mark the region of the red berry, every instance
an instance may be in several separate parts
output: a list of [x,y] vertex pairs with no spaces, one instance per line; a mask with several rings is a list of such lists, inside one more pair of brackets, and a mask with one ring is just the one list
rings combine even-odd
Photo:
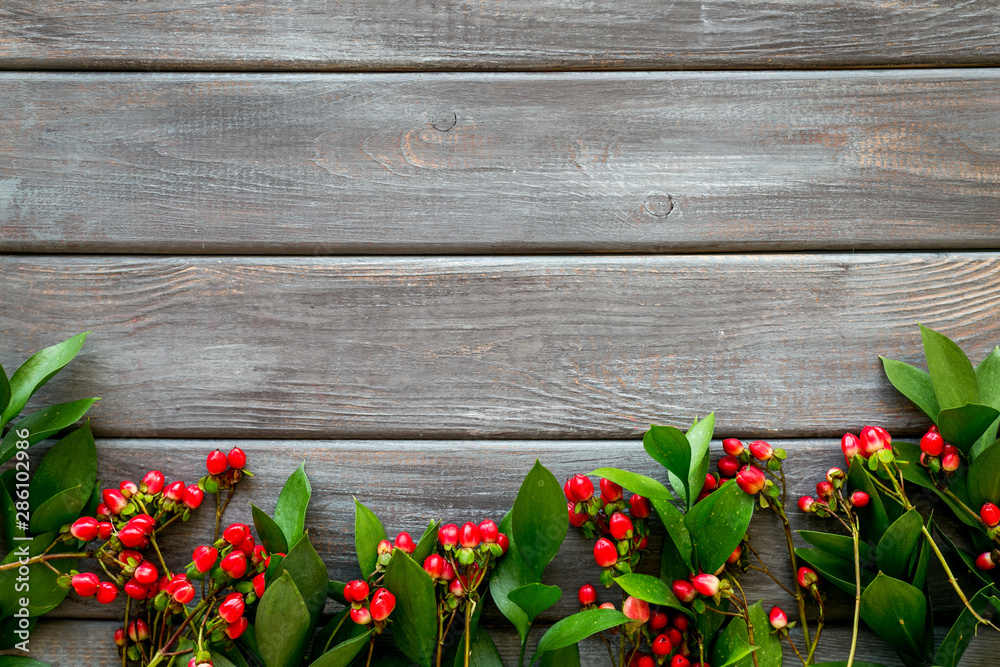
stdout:
[[744,492],[748,494],[753,495],[762,490],[765,485],[766,479],[764,473],[758,468],[751,466],[739,472],[736,477],[737,483]]
[[[679,632],[683,632],[687,631],[689,624],[689,618],[685,615],[681,613],[677,613],[677,614],[673,616],[671,623]],[[673,643],[679,643],[678,641]]]
[[608,503],[615,502],[621,499],[623,490],[620,485],[610,480],[603,478],[601,478],[599,482],[600,493],[605,502]]
[[850,433],[846,433],[842,436],[841,447],[848,465],[849,467],[851,459],[858,455],[862,454],[862,448],[860,440],[856,435]]
[[623,604],[622,611],[630,619],[644,623],[649,620],[650,612],[649,605],[647,602],[631,596],[629,596]]
[[393,547],[393,543],[388,540],[381,540],[377,546],[377,555],[391,554]]
[[845,479],[846,475],[842,469],[837,467],[833,467],[827,470],[826,476],[826,480],[832,484],[836,481]]
[[993,502],[986,502],[981,507],[980,512],[980,516],[985,525],[989,527],[994,527],[1000,524],[1000,509]]
[[118,538],[124,546],[132,548],[142,548],[147,542],[146,535],[144,531],[137,526],[127,525],[118,532]]
[[482,538],[478,525],[468,522],[463,525],[459,531],[459,544],[465,548],[475,548],[481,543]]
[[123,496],[119,490],[113,489],[105,489],[102,493],[104,504],[109,512],[113,514],[120,514],[123,509],[128,505],[128,500]]
[[887,433],[879,427],[865,426],[861,431],[860,436],[860,440],[863,451],[863,455],[867,457],[887,447],[890,443],[892,439],[887,439]]
[[575,510],[577,503],[573,501],[568,501],[567,504],[568,515],[570,524],[577,528],[581,527],[589,520],[590,516],[585,510],[578,513]]
[[865,492],[859,490],[853,492],[850,496],[850,502],[855,507],[864,507],[870,503],[870,496]]
[[130,597],[137,600],[145,599],[148,595],[149,590],[147,586],[140,583],[134,577],[124,584],[124,592]]
[[216,563],[218,556],[218,551],[211,546],[197,546],[193,552],[192,559],[197,570],[202,573],[208,572]]
[[660,634],[652,641],[651,650],[656,656],[666,656],[673,650],[673,646],[666,634]]
[[265,573],[263,572],[253,578],[252,582],[254,591],[257,597],[261,598],[265,590]]
[[204,491],[196,485],[190,485],[185,490],[182,501],[184,505],[192,509],[198,508],[202,502],[204,497]]
[[776,606],[770,611],[769,620],[772,627],[777,630],[780,630],[788,626],[788,620],[787,616],[783,610]]
[[371,614],[367,608],[361,607],[363,608],[351,608],[350,612],[350,616],[353,622],[359,625],[367,625],[372,622],[372,618]]
[[127,526],[138,527],[146,536],[152,532],[155,525],[155,520],[150,516],[146,514],[139,514],[130,519],[127,523]]
[[430,575],[432,579],[437,580],[441,579],[444,571],[445,561],[439,554],[430,554],[425,560],[423,564],[423,569]]
[[348,603],[361,602],[367,598],[369,593],[369,588],[366,582],[362,580],[356,580],[348,583],[345,587],[344,596]]
[[672,591],[679,600],[684,603],[691,603],[697,596],[697,592],[693,585],[689,582],[684,580],[675,580],[672,584]]
[[231,639],[237,639],[244,633],[248,626],[248,620],[244,617],[240,617],[240,618],[229,624],[224,631],[227,636]]
[[227,527],[223,533],[223,539],[230,544],[237,547],[243,543],[249,533],[249,528],[246,524],[234,523]]
[[381,588],[376,591],[371,602],[370,609],[372,617],[376,622],[384,621],[393,612],[396,602],[395,598],[386,588]]
[[146,493],[155,495],[162,490],[165,482],[165,478],[162,472],[154,470],[149,472],[144,476],[140,487]]
[[124,567],[133,568],[133,569],[145,560],[140,552],[130,549],[125,549],[120,552],[117,559]]
[[620,512],[615,512],[611,517],[609,523],[610,534],[617,540],[623,540],[631,538],[634,528],[632,521],[624,514]]
[[139,642],[148,639],[149,635],[149,630],[148,626],[144,620],[140,618],[128,624],[128,637],[134,642]]
[[571,486],[572,479],[567,479],[565,483],[563,488],[564,494],[568,501],[572,502],[576,502]]
[[720,581],[716,575],[704,573],[693,577],[692,584],[697,592],[702,595],[708,597],[714,596],[719,591]]
[[438,540],[445,549],[451,548],[457,545],[459,530],[457,526],[453,524],[447,524],[440,527],[438,531]]
[[478,526],[483,542],[489,544],[496,543],[499,532],[497,524],[493,521],[489,519],[481,521]]
[[237,591],[228,595],[223,602],[219,605],[218,612],[219,616],[228,623],[235,623],[243,614],[245,606],[243,595]]
[[949,472],[954,472],[960,467],[960,456],[956,453],[946,452],[941,459],[941,466],[944,471]]
[[579,474],[570,479],[570,490],[575,500],[579,502],[584,502],[590,499],[593,495],[594,488],[590,478]]
[[615,608],[613,603],[607,602],[598,606],[599,609],[610,609],[614,610]]
[[978,556],[975,563],[977,568],[981,570],[987,571],[995,569],[996,565],[993,560],[991,552],[984,552]]
[[225,573],[234,579],[238,579],[243,577],[247,570],[248,565],[246,555],[239,551],[233,551],[222,559],[220,566]]
[[651,612],[649,623],[650,629],[656,631],[663,629],[668,625],[669,621],[667,614],[663,611],[660,610]]
[[733,438],[723,439],[722,446],[723,444],[723,449],[727,455],[737,457],[744,452],[744,445],[739,439]]
[[726,563],[730,565],[735,564],[739,561],[742,554],[742,547],[738,545],[727,559]]
[[149,585],[155,583],[159,578],[159,572],[154,564],[147,560],[139,564],[135,569],[133,573],[135,580],[144,585]]
[[117,628],[114,633],[114,640],[117,646],[124,646],[126,642],[125,637],[125,632],[123,628]]
[[834,495],[834,487],[830,482],[822,481],[816,484],[816,491],[818,496],[822,499],[827,500]]
[[163,493],[165,498],[169,500],[178,501],[182,500],[186,486],[183,481],[177,481],[166,486]]
[[921,437],[920,446],[922,452],[930,456],[938,456],[942,454],[944,447],[944,440],[940,433],[933,431],[929,431]]
[[133,481],[125,480],[120,483],[119,489],[122,494],[125,498],[130,498],[138,492],[138,487]]
[[70,532],[73,537],[84,542],[89,542],[97,537],[100,529],[99,523],[95,518],[89,517],[80,517],[70,526]]
[[508,536],[500,532],[497,537],[497,543],[501,548],[501,556],[507,553],[509,546],[510,542]]
[[194,599],[196,592],[194,586],[189,582],[185,580],[178,580],[173,588],[172,596],[178,603],[185,604]]
[[98,505],[95,511],[96,516],[100,520],[105,520],[111,517],[111,513],[107,506],[102,502],[98,504]]
[[88,572],[75,575],[71,578],[71,585],[76,593],[82,597],[91,597],[95,595],[101,582],[96,574]]
[[246,456],[243,450],[238,447],[234,447],[228,454],[227,459],[228,466],[237,470],[242,470],[246,465]]
[[816,572],[810,568],[802,566],[798,569],[797,576],[797,580],[799,585],[805,588],[807,588],[813,584],[818,583],[819,578]]
[[462,583],[458,577],[451,580],[448,589],[450,594],[458,598],[464,597],[466,593],[465,589]]
[[738,459],[728,455],[721,458],[718,463],[717,466],[721,476],[727,478],[735,477],[741,466],[741,465]]
[[629,500],[630,510],[629,510],[632,517],[640,519],[648,518],[651,514],[651,505],[649,499],[637,494],[633,494]]
[[684,637],[681,630],[676,627],[671,627],[666,630],[666,633],[672,644],[676,647],[681,647],[684,642]]
[[594,550],[594,554],[595,560],[600,567],[611,567],[617,562],[618,558],[617,550],[614,544],[609,540],[605,538],[601,538],[595,543]]
[[749,448],[752,455],[757,459],[761,461],[766,461],[773,457],[773,449],[771,445],[765,441],[760,440],[750,443]]
[[718,486],[718,481],[716,477],[711,473],[707,473],[705,479],[702,492],[710,491],[715,490]]
[[210,475],[219,475],[225,472],[228,466],[226,456],[219,450],[217,449],[208,454],[206,461],[206,468]]
[[681,655],[675,655],[671,660],[670,667],[690,667],[690,663],[688,659]]
[[99,603],[104,604],[110,604],[118,597],[119,591],[116,585],[110,582],[101,582],[98,587],[96,593],[96,598]]
[[109,540],[113,533],[113,525],[109,522],[100,522],[99,525],[98,535],[98,539],[104,541]]
[[581,605],[586,606],[595,604],[597,600],[597,593],[595,588],[591,584],[586,584],[581,586],[578,592],[578,599]]
[[256,567],[265,562],[268,556],[265,547],[262,545],[255,545],[250,556],[252,566]]

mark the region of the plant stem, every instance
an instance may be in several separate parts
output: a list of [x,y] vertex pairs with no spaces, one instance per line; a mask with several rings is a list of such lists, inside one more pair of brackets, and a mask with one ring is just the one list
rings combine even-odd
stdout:
[[971,605],[958,583],[945,558],[927,528],[922,523],[921,528],[922,532],[942,566],[945,572],[949,582],[966,608],[978,622],[992,627],[996,630],[1000,631],[998,627],[991,622],[982,618]]
[[340,621],[328,639],[325,645],[322,653],[326,653],[328,651],[333,638],[337,633],[344,623],[349,616],[349,614],[344,614]]
[[807,665],[807,663],[792,640],[790,636],[786,632],[785,637],[788,643],[799,659],[803,664],[803,665]]
[[464,666],[469,667],[470,661],[471,643],[471,639],[470,635],[471,631],[471,619],[475,604],[474,602],[470,601],[466,603],[465,624],[465,647]]
[[[747,625],[748,641],[751,646],[755,645],[755,641],[753,631],[753,625],[749,613],[749,608],[744,591],[737,578],[731,579],[738,589],[742,599],[742,606],[744,618]],[[754,666],[759,667],[759,664],[756,652],[752,652],[751,655]]]
[[372,658],[375,640],[373,636],[370,641],[368,654],[366,663],[366,667],[370,667]]
[[131,597],[126,596],[125,607],[125,612],[123,630],[124,628],[123,638],[124,642],[122,646],[122,667],[126,667],[127,661],[127,650],[129,637],[128,636],[128,628],[130,608]]
[[16,560],[7,564],[0,565],[0,572],[17,568],[21,566],[25,566],[45,562],[50,560],[90,558],[94,552],[76,552],[74,553],[42,554],[30,558],[23,562]]
[[856,650],[859,628],[859,623],[861,596],[861,572],[859,546],[859,530],[856,519],[852,519],[852,533],[855,573],[856,577],[856,583],[855,606],[853,619],[852,638],[850,652],[848,658],[846,667],[852,667]]
[[784,509],[786,482],[783,466],[781,470],[782,500],[781,507],[774,510],[781,520],[784,533],[795,585],[795,597],[797,604],[800,624],[803,632],[805,644],[808,648],[811,643],[809,627],[805,605],[805,597],[796,575],[798,568],[791,527]]
[[172,576],[159,549],[158,545],[155,538],[155,533],[151,533],[149,536],[150,542],[154,549],[157,555],[164,573],[168,577]]

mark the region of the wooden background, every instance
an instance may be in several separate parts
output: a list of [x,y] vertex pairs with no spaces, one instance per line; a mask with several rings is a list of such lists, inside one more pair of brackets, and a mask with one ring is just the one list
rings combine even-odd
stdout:
[[[911,437],[926,425],[883,379],[877,354],[920,361],[917,320],[957,339],[978,360],[1000,341],[1000,74],[1000,7],[987,0],[565,1],[479,0],[217,1],[5,0],[0,7],[0,359],[9,372],[32,351],[84,330],[94,331],[79,357],[36,402],[103,396],[92,414],[105,479],[116,480],[155,466],[193,481],[208,450],[240,443],[259,475],[243,496],[270,510],[284,477],[304,459],[316,492],[308,523],[335,579],[352,578],[351,495],[378,511],[390,532],[421,529],[428,519],[500,518],[536,456],[561,478],[608,464],[661,476],[638,444],[649,422],[681,425],[715,410],[718,436],[766,437],[787,448],[795,489],[803,494],[839,456],[837,437],[870,422]],[[37,627],[31,656],[63,666],[112,664],[115,610],[71,598]],[[567,594],[542,622],[573,612],[574,590],[597,575],[584,542],[572,536],[548,574]],[[850,602],[834,592],[821,657],[846,658]],[[976,639],[963,665],[993,665],[1000,642]],[[858,657],[896,666],[891,650],[867,633]],[[776,526],[761,516],[752,531],[759,548],[775,554]],[[788,606],[778,587],[748,576],[753,595]],[[185,558],[201,521],[179,531],[174,557]],[[584,643],[584,665],[602,665],[599,646]],[[513,661],[514,637],[498,629],[500,650]],[[83,643],[83,655],[64,641],[69,633]],[[239,502],[232,517],[248,519],[247,505]]]

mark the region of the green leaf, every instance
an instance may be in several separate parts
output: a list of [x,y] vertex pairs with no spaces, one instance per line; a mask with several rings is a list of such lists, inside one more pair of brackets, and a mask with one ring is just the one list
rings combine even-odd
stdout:
[[348,605],[329,620],[317,635],[312,648],[312,660],[317,659],[327,648],[332,649],[343,643],[360,635],[369,635],[367,627],[355,624],[349,617],[351,607]]
[[[14,537],[23,537],[27,535],[27,530],[18,527],[17,516],[14,500],[17,496],[17,492],[15,476],[17,471],[12,468],[0,473],[0,514],[3,520],[3,532],[6,548],[13,549],[16,544]],[[22,493],[28,490],[22,488]]]
[[988,406],[976,404],[967,404],[956,408],[944,409],[939,413],[938,424],[942,438],[954,445],[965,454],[969,453],[973,445],[991,426],[1000,415],[1000,411]]
[[287,553],[289,548],[286,538],[280,526],[269,516],[262,510],[252,503],[251,504],[253,521],[257,533],[261,541],[268,553]]
[[58,441],[46,454],[36,470],[30,484],[31,503],[33,511],[58,493],[78,486],[83,500],[89,499],[96,484],[97,466],[96,447],[89,423],[85,424]]
[[909,565],[916,547],[921,536],[922,520],[920,514],[913,508],[904,514],[892,524],[879,541],[876,550],[876,561],[878,568],[888,576],[898,579],[905,579],[909,573]]
[[880,573],[862,592],[860,614],[865,623],[881,637],[900,652],[918,658],[923,655],[925,639],[924,632],[927,609],[926,598],[922,591],[905,582]]
[[990,354],[982,360],[975,370],[980,393],[980,399],[983,404],[988,405],[1000,410],[1000,347],[996,347]]
[[924,351],[938,404],[942,410],[959,407],[968,403],[980,403],[980,398],[977,378],[971,362],[959,346],[944,335],[920,325]]
[[[847,536],[816,531],[801,530],[796,532],[807,542],[819,548],[844,560],[853,561],[854,555],[852,538]],[[874,562],[875,556],[871,546],[863,541],[859,541],[859,552],[861,563]]]
[[[508,597],[511,591],[540,580],[520,555],[516,541],[511,537],[507,554],[503,557],[491,575],[490,590],[492,597],[498,608],[517,630],[521,641],[525,641],[531,622],[523,610]],[[499,525],[500,532],[510,535],[511,512],[508,512]]]
[[432,519],[421,537],[416,544],[412,557],[414,561],[422,564],[426,558],[434,552],[437,545],[437,537],[438,529],[441,525],[441,521],[436,521]]
[[312,628],[314,628],[326,602],[329,579],[328,571],[325,564],[314,548],[307,536],[295,544],[280,563],[272,576],[279,577],[283,571],[289,574],[310,614]]
[[369,630],[350,639],[346,640],[335,646],[311,663],[311,667],[348,667],[354,659],[368,644],[373,631]]
[[377,549],[379,542],[387,539],[387,535],[382,524],[375,514],[355,498],[356,511],[355,518],[355,545],[357,557],[363,580],[367,580],[376,569],[378,556]]
[[8,403],[0,416],[0,427],[19,414],[32,395],[74,358],[81,348],[89,332],[84,332],[55,345],[36,352],[17,369],[11,377],[9,383],[11,393]]
[[973,508],[980,508],[984,502],[1000,503],[1000,439],[988,447],[970,464],[967,481],[967,488]]
[[[942,641],[934,658],[933,665],[940,667],[959,667],[962,656],[975,635],[978,623],[968,608],[963,608],[963,610]],[[992,584],[980,589],[970,600],[970,604],[981,617],[985,617],[986,611],[989,603],[988,599],[993,588]]]
[[562,488],[554,475],[537,461],[522,483],[513,505],[511,517],[512,538],[517,544],[521,556],[538,578],[557,552],[566,535],[569,526],[565,498]]
[[896,389],[923,411],[926,416],[933,422],[937,423],[937,417],[940,410],[931,379],[930,374],[913,366],[902,362],[881,357],[886,376]]
[[268,586],[259,602],[256,615],[255,630],[259,652],[266,667],[292,667],[298,665],[307,647],[311,624],[310,613],[303,598],[288,572],[284,572]]
[[899,460],[911,463],[902,467],[904,480],[926,488],[933,492],[952,509],[958,519],[967,525],[977,527],[981,525],[978,515],[973,516],[966,512],[962,507],[951,495],[956,495],[961,502],[968,501],[966,487],[960,473],[952,476],[948,488],[949,494],[944,493],[936,484],[925,468],[918,465],[920,454],[920,446],[910,443],[894,442],[893,446],[899,454]]
[[653,424],[643,436],[643,445],[647,454],[666,468],[673,488],[687,506],[691,506],[691,495],[689,491],[689,473],[691,469],[692,453],[691,446],[685,434],[678,429],[671,426],[662,426]]
[[782,663],[782,653],[781,642],[777,635],[770,632],[771,628],[767,614],[763,609],[760,601],[750,606],[749,614],[754,636],[751,646],[746,620],[736,617],[727,625],[713,646],[711,664],[721,667],[751,667],[755,664],[750,654],[756,651],[758,664],[779,667]]
[[[598,468],[590,473],[610,480],[633,492],[650,499],[672,500],[674,495],[661,483],[649,477],[614,468]],[[564,504],[563,511],[566,509]]]
[[[807,548],[796,548],[795,552],[797,556],[811,565],[824,579],[853,596],[856,590],[855,573],[853,559],[847,560],[840,558],[821,549]],[[874,579],[869,571],[863,570],[861,574],[862,590]]]
[[754,498],[743,492],[735,482],[725,484],[696,505],[685,516],[685,524],[692,538],[697,565],[705,572],[715,572],[721,567],[743,539],[753,514]]
[[578,644],[572,644],[563,648],[545,652],[541,655],[540,662],[540,667],[580,667],[580,656]]
[[79,485],[60,492],[47,500],[30,515],[30,531],[34,534],[39,534],[51,531],[57,531],[64,525],[72,522],[79,517],[87,498],[83,496],[81,487]]
[[[23,632],[32,633],[37,622],[37,617],[28,618],[27,628],[21,628],[20,619],[14,616],[0,620],[0,652],[13,649],[25,639],[17,632]],[[5,667],[9,665],[23,665],[27,667],[34,665],[46,665],[40,662],[18,656],[0,656],[0,667]],[[5,659],[11,659],[11,662],[5,662]],[[17,662],[23,659],[29,662]]]
[[[8,406],[11,398],[11,388],[5,371],[2,365],[0,365],[0,414],[1,416]],[[6,422],[0,420],[0,428]]]
[[437,619],[437,606],[434,580],[402,550],[395,549],[386,568],[384,584],[396,598],[396,606],[392,616],[392,634],[398,648],[409,658],[422,667],[430,667],[436,653]]
[[705,419],[695,422],[685,435],[690,445],[691,453],[691,465],[687,476],[688,504],[689,509],[695,502],[703,487],[709,464],[709,447],[714,430],[714,413],[710,413]]
[[687,615],[693,617],[693,613],[679,601],[665,581],[649,575],[632,573],[617,577],[613,580],[629,595],[653,604],[669,607],[683,612]]
[[327,596],[343,605],[348,605],[348,604],[344,595],[344,591],[346,587],[346,583],[330,580],[327,589]]
[[16,442],[22,439],[17,435],[27,429],[29,435],[26,439],[30,445],[40,442],[62,430],[71,426],[84,416],[92,404],[100,399],[94,398],[88,398],[68,403],[53,405],[37,411],[22,419],[5,435],[0,443],[0,463],[6,462],[14,453]]
[[848,484],[850,489],[863,491],[869,495],[870,501],[867,506],[856,510],[860,518],[860,530],[862,538],[867,542],[876,543],[888,528],[890,522],[880,494],[869,477],[869,473],[864,465],[864,459],[856,455],[851,462],[848,472]]
[[630,621],[628,617],[619,611],[607,609],[588,609],[569,616],[559,621],[550,627],[542,637],[533,656],[528,664],[533,664],[539,655],[547,651],[557,650],[576,643],[596,633]]
[[695,625],[699,634],[703,637],[710,638],[709,641],[715,636],[727,619],[727,617],[721,614],[708,611],[708,609],[714,609],[721,612],[726,612],[730,611],[730,602],[724,598],[717,604],[710,598],[707,598],[702,601],[704,605],[704,611],[698,610],[695,619]]
[[[24,594],[16,590],[16,583],[27,587],[29,604],[27,608],[30,617],[43,615],[56,607],[68,595],[68,590],[60,587],[56,584],[57,574],[45,565],[38,563],[29,566],[27,580],[23,579],[17,568],[0,572],[0,617],[9,616],[20,607],[19,600]],[[43,553],[53,542],[58,534],[54,531],[35,536],[29,541],[19,541],[3,560],[3,564],[8,564],[16,561],[23,557],[30,557]],[[77,559],[55,559],[49,563],[61,572],[66,573],[77,567]],[[52,548],[49,553],[66,553],[77,550],[62,542]],[[27,554],[20,550],[27,546]]]
[[0,656],[0,667],[52,667],[48,664],[25,656],[15,656],[7,655],[5,656]]
[[528,617],[529,622],[533,622],[536,617],[556,603],[562,596],[561,590],[556,586],[550,586],[534,582],[510,591],[507,595],[509,599],[520,607]]
[[[480,626],[476,630],[470,645],[469,667],[503,667],[503,663],[496,647],[489,633],[485,627]],[[455,664],[460,667],[464,664],[464,652],[460,650],[456,655]]]
[[[687,574],[695,571],[692,562],[693,547],[690,534],[684,522],[684,516],[674,505],[671,501],[660,499],[651,499],[651,503],[666,530],[669,539],[665,540],[661,555],[661,578],[665,575],[667,570],[672,574],[668,579],[686,578]],[[664,559],[670,559],[665,564]]]
[[306,514],[311,495],[311,487],[305,471],[304,462],[288,478],[277,500],[273,520],[281,529],[290,548],[294,546],[302,537],[304,532]]

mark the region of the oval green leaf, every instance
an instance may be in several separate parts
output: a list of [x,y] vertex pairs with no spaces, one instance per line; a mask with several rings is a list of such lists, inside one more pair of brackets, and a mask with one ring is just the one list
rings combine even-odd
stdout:
[[[469,667],[504,667],[501,657],[488,631],[482,626],[478,626],[470,644]],[[464,667],[464,650],[459,650],[456,654],[454,664],[458,667]]]
[[925,641],[925,624],[927,612],[926,598],[922,591],[905,582],[880,573],[865,589],[861,598],[860,615],[867,625],[886,641],[900,652],[918,658],[924,655]]
[[903,362],[880,357],[882,361],[886,376],[896,389],[917,406],[935,424],[940,410],[929,373]]
[[355,498],[356,511],[355,516],[355,545],[357,558],[363,579],[367,580],[375,570],[378,557],[377,548],[380,541],[387,539],[387,535],[382,524],[375,514]]
[[986,502],[1000,503],[1000,439],[983,450],[977,458],[970,464],[967,481],[967,489],[974,508],[979,508]]
[[953,444],[964,454],[968,454],[972,447],[1000,416],[1000,412],[993,407],[977,404],[967,404],[960,407],[942,410],[939,415],[938,424],[942,436],[947,441]]
[[[811,565],[824,579],[853,596],[856,591],[855,573],[853,559],[849,561],[833,555],[821,549],[809,548],[796,548],[795,552],[797,556]],[[861,574],[861,580],[862,590],[872,579],[872,574],[864,569]]]
[[329,582],[329,575],[325,564],[307,537],[295,544],[280,562],[272,577],[279,577],[283,571],[288,573],[300,594],[310,614],[311,622],[311,627],[315,627],[326,601]]
[[89,499],[96,483],[97,467],[96,445],[89,424],[86,423],[55,443],[38,466],[30,483],[31,506],[33,511],[61,491],[80,486],[80,495],[85,499]]
[[709,463],[709,448],[715,425],[714,413],[710,413],[705,419],[695,422],[685,435],[690,445],[691,453],[690,467],[687,475],[688,507],[693,506],[704,485]]
[[565,497],[561,486],[552,473],[537,461],[523,481],[513,505],[511,517],[512,540],[517,543],[520,554],[539,580],[544,569],[556,554],[566,535],[569,526]]
[[47,500],[30,515],[30,529],[33,534],[38,534],[50,531],[58,531],[63,525],[74,522],[79,516],[87,498],[82,497],[82,488],[78,485],[60,492]]
[[89,398],[76,401],[49,406],[33,413],[22,419],[0,440],[0,463],[6,462],[14,453],[16,442],[20,439],[17,434],[25,429],[30,433],[27,439],[29,446],[40,442],[62,430],[71,426],[81,419],[98,398]]
[[311,667],[347,667],[354,659],[368,644],[372,631],[368,631],[338,644],[322,655],[318,659],[311,663]]
[[899,579],[907,578],[909,572],[909,567],[914,551],[921,536],[922,518],[914,508],[905,513],[891,525],[879,541],[876,550],[876,562],[879,569],[887,575]]
[[257,534],[268,553],[287,553],[289,548],[286,538],[282,530],[275,521],[262,510],[252,503],[251,504],[253,521]]
[[674,490],[686,505],[690,505],[689,479],[692,457],[692,448],[685,434],[675,427],[652,424],[643,437],[643,446],[648,455],[666,468]]
[[410,556],[400,549],[395,549],[385,570],[384,585],[396,598],[396,606],[392,616],[392,634],[398,648],[409,658],[422,667],[430,667],[436,653],[437,619],[437,606],[434,580]]
[[89,332],[84,332],[55,345],[38,351],[27,360],[14,372],[9,381],[10,397],[0,417],[0,426],[18,415],[32,395],[74,358],[81,348]]
[[305,528],[305,519],[308,506],[311,496],[311,487],[304,468],[304,461],[288,478],[280,493],[276,503],[273,520],[281,529],[286,539],[289,548],[293,547],[303,536]]
[[679,601],[670,588],[664,581],[649,575],[632,573],[617,577],[613,580],[629,595],[653,604],[669,607],[683,612],[687,615],[693,617],[693,613]]
[[[517,630],[521,641],[525,640],[531,623],[522,609],[508,597],[509,593],[514,590],[540,579],[536,577],[528,565],[520,555],[516,541],[511,537],[507,554],[503,557],[491,575],[490,584],[490,591],[493,599],[499,609]],[[509,511],[499,525],[500,532],[511,535],[510,527],[511,515]]]
[[[672,500],[674,495],[662,484],[654,479],[643,475],[614,468],[598,468],[589,474],[599,476],[618,484],[630,491],[651,499]],[[563,512],[566,509],[564,502]]]
[[[754,633],[753,641],[751,646],[746,620],[736,617],[726,626],[713,647],[711,664],[723,667],[752,667],[756,664],[777,666],[782,665],[782,653],[781,642],[777,634],[770,632],[770,626],[767,614],[763,609],[761,601],[750,606],[749,614]],[[756,652],[757,664],[750,654]]]
[[628,617],[619,611],[607,609],[589,609],[574,614],[559,621],[548,629],[539,642],[536,651],[528,664],[533,664],[539,655],[545,652],[563,648],[579,642],[596,633],[630,621]]
[[537,582],[533,582],[510,591],[507,595],[509,599],[520,607],[525,613],[531,623],[541,613],[555,604],[562,596],[561,590],[556,586],[545,585]]
[[753,497],[743,492],[734,481],[726,484],[695,505],[685,516],[685,524],[691,536],[697,566],[706,572],[715,572],[721,567],[744,538],[753,514],[754,504]]
[[432,519],[419,540],[416,545],[412,556],[413,560],[419,563],[423,563],[425,559],[435,551],[437,544],[437,533],[442,521],[436,521]]
[[[853,561],[854,556],[852,538],[848,536],[816,531],[801,530],[796,532],[807,542],[827,552],[847,561]],[[874,562],[874,554],[870,545],[863,541],[859,541],[859,555],[862,563],[869,563]]]
[[310,613],[290,574],[286,571],[268,585],[258,605],[256,616],[255,629],[259,653],[266,667],[293,667],[298,665],[307,647],[311,624]]
[[936,398],[942,410],[959,407],[968,403],[978,403],[980,399],[977,378],[972,364],[961,348],[947,337],[935,331],[919,325],[926,359]]

